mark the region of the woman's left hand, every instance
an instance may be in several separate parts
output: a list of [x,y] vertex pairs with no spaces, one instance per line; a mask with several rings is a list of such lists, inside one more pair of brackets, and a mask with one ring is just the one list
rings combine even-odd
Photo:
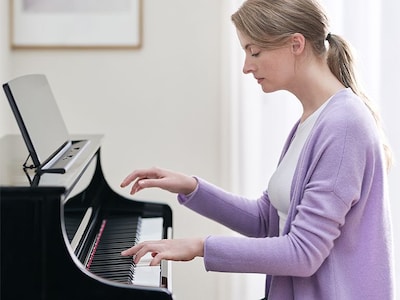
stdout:
[[153,257],[150,263],[150,266],[154,266],[160,264],[161,260],[186,261],[192,260],[196,257],[204,257],[204,238],[189,238],[187,239],[167,239],[155,241],[146,241],[138,244],[126,250],[121,252],[121,255],[126,256],[134,256],[134,260],[135,264],[138,264],[140,260],[145,254],[150,253]]

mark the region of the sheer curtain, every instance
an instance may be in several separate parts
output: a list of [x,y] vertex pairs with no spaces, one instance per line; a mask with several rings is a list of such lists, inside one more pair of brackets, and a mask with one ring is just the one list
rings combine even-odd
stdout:
[[[268,180],[275,168],[285,139],[294,122],[300,117],[301,109],[299,101],[287,92],[278,92],[271,94],[264,94],[252,76],[241,74],[244,56],[234,31],[228,30],[231,38],[225,42],[229,45],[230,61],[229,69],[231,73],[229,91],[224,99],[229,99],[229,104],[225,103],[224,108],[229,107],[229,113],[230,137],[229,142],[230,156],[225,163],[229,165],[230,185],[234,191],[250,197],[258,197],[268,184]],[[392,2],[389,10],[386,3],[378,0],[322,0],[331,21],[330,32],[344,36],[354,48],[358,63],[357,65],[366,93],[383,107],[383,113],[387,112],[386,118],[388,123],[398,122],[398,117],[392,114],[393,101],[389,103],[387,95],[399,95],[394,86],[388,86],[386,78],[393,82],[393,76],[399,79],[397,73],[387,74],[397,69],[390,66],[395,61],[387,59],[384,65],[386,49],[382,47],[389,44],[388,39],[397,39],[399,45],[399,33],[395,31],[395,36],[388,36],[388,32],[394,32],[396,27],[389,26],[393,20],[399,19],[394,12],[400,8],[400,4]],[[264,286],[264,277],[257,275],[239,275],[232,283],[233,294],[231,299],[257,299],[263,294]],[[237,9],[243,0],[226,1],[226,8],[231,12]],[[392,172],[392,181],[398,180],[400,176],[396,166]],[[399,204],[395,203],[393,207],[393,215],[400,215]],[[400,191],[392,190],[392,196],[400,196]],[[395,237],[395,244],[399,244],[399,237]],[[395,152],[399,149],[392,143]],[[223,46],[223,51],[228,51]],[[393,93],[388,92],[392,89]]]

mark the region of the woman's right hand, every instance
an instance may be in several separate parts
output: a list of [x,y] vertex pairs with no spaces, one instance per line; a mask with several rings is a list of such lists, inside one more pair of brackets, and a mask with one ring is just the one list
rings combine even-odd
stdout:
[[163,189],[173,193],[178,193],[187,195],[194,191],[198,185],[197,180],[193,177],[184,174],[154,167],[153,168],[147,169],[136,170],[129,174],[123,181],[120,186],[123,188],[133,183],[130,193],[132,195],[143,189],[147,188],[151,188],[155,187]]

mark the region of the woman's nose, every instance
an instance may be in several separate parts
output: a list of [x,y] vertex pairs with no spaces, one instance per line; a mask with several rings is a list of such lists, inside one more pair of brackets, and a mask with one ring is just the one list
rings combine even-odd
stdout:
[[246,74],[252,73],[254,70],[254,66],[252,64],[248,63],[247,58],[244,62],[243,69],[243,73]]

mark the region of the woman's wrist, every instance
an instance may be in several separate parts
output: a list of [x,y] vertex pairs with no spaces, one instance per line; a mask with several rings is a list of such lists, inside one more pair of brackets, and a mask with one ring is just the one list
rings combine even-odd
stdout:
[[186,196],[188,196],[194,192],[197,188],[198,184],[198,182],[196,178],[191,176],[186,177],[188,178],[187,182],[181,192],[183,194]]

